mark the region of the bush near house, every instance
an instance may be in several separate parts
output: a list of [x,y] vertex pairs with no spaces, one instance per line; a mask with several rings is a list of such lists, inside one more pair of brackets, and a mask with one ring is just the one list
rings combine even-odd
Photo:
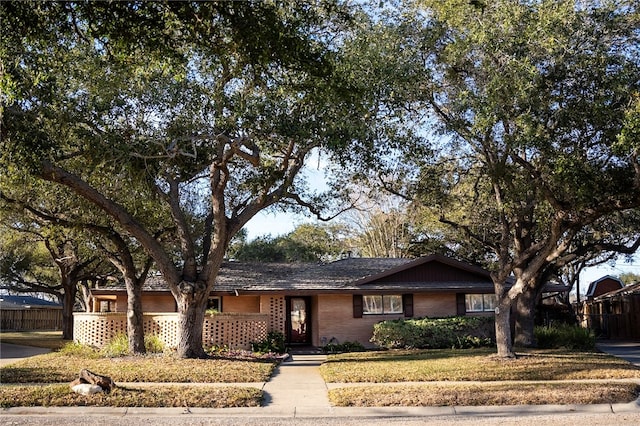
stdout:
[[371,342],[381,347],[391,349],[408,348],[431,349],[458,348],[468,348],[490,346],[495,343],[495,326],[493,317],[479,317],[458,316],[446,318],[428,318],[384,321],[375,325]]
[[333,354],[355,352],[360,352],[365,351],[365,347],[361,343],[357,342],[352,342],[348,341],[341,343],[336,342],[338,341],[330,341],[328,344],[322,347],[323,352],[329,354]]
[[286,352],[285,341],[285,337],[283,333],[275,331],[267,332],[267,335],[265,339],[259,342],[254,342],[251,344],[252,348],[252,351],[259,353],[271,353],[282,354]]
[[596,344],[596,337],[592,330],[586,329],[576,325],[562,324],[555,324],[548,326],[539,326],[534,328],[534,334],[537,343],[537,347],[545,349],[561,349],[585,351],[591,351],[595,350]]

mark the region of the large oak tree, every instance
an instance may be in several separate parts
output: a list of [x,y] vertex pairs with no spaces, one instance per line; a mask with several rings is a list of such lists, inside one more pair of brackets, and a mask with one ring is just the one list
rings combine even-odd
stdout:
[[418,30],[414,39],[423,41],[423,66],[431,71],[431,77],[421,81],[418,90],[428,98],[424,103],[447,138],[440,154],[423,162],[423,176],[438,176],[441,183],[434,192],[432,179],[421,187],[427,194],[439,193],[435,207],[441,210],[442,220],[491,250],[492,275],[498,300],[496,322],[499,356],[513,356],[509,314],[521,295],[531,293],[544,270],[569,251],[581,231],[614,212],[637,208],[640,204],[640,164],[638,160],[638,94],[640,90],[639,30],[640,18],[637,1],[582,2],[572,1],[515,1],[471,2],[462,0],[434,1],[416,1],[408,16],[418,17]]
[[[351,21],[346,9],[332,2],[253,2],[69,2],[63,3],[3,2],[0,9],[3,23],[1,57],[3,69],[2,168],[17,177],[27,173],[64,186],[96,206],[139,242],[155,261],[178,304],[180,334],[177,353],[183,357],[204,357],[201,334],[206,303],[231,238],[258,212],[281,203],[316,208],[321,199],[310,194],[300,174],[308,154],[316,148],[345,151],[345,146],[357,140],[361,147],[371,143],[376,126],[357,74],[340,72],[341,44],[349,40],[344,30]],[[156,208],[170,216],[178,244],[169,244],[144,226],[144,217],[153,213]],[[148,206],[127,204],[137,185],[145,185],[159,196],[151,211]]]

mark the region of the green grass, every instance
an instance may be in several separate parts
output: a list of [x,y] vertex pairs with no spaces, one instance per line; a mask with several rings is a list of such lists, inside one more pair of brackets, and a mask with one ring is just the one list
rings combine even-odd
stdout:
[[621,379],[626,378],[640,379],[640,369],[625,361],[605,354],[588,352],[571,352],[555,350],[533,350],[519,353],[517,358],[512,360],[497,359],[494,355],[494,351],[489,349],[469,349],[465,350],[407,350],[345,354],[329,356],[329,361],[321,366],[320,370],[325,381],[337,383],[360,382],[376,383],[418,381],[472,381],[531,380]]

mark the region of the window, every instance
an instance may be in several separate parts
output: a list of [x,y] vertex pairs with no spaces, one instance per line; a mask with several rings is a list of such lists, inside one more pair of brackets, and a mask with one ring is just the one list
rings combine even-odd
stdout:
[[209,311],[222,312],[221,303],[221,297],[210,297],[207,302],[207,306],[206,310]]
[[100,303],[99,308],[99,312],[112,312],[112,301],[108,300],[100,300],[99,303]]
[[367,315],[382,314],[399,314],[403,312],[403,303],[401,295],[365,295],[363,298],[363,314]]
[[497,301],[495,294],[467,294],[465,296],[466,312],[494,312],[496,307]]

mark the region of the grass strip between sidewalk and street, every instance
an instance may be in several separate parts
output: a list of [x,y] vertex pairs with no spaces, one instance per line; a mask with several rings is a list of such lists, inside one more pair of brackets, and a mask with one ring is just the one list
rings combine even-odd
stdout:
[[90,395],[82,395],[72,392],[67,384],[56,384],[52,385],[12,385],[0,387],[0,408],[40,406],[46,407],[63,406],[122,407],[191,407],[214,408],[243,407],[255,407],[260,406],[262,399],[262,391],[256,388],[244,387],[179,386],[175,385],[137,388],[134,384],[126,387],[117,387],[110,394],[102,393]]
[[545,383],[541,384],[469,384],[431,385],[427,384],[411,385],[403,384],[387,386],[380,385],[362,386],[330,389],[329,398],[333,405],[342,407],[429,406],[479,406],[565,404],[579,404],[626,403],[634,401],[639,396],[640,386],[634,383]]

